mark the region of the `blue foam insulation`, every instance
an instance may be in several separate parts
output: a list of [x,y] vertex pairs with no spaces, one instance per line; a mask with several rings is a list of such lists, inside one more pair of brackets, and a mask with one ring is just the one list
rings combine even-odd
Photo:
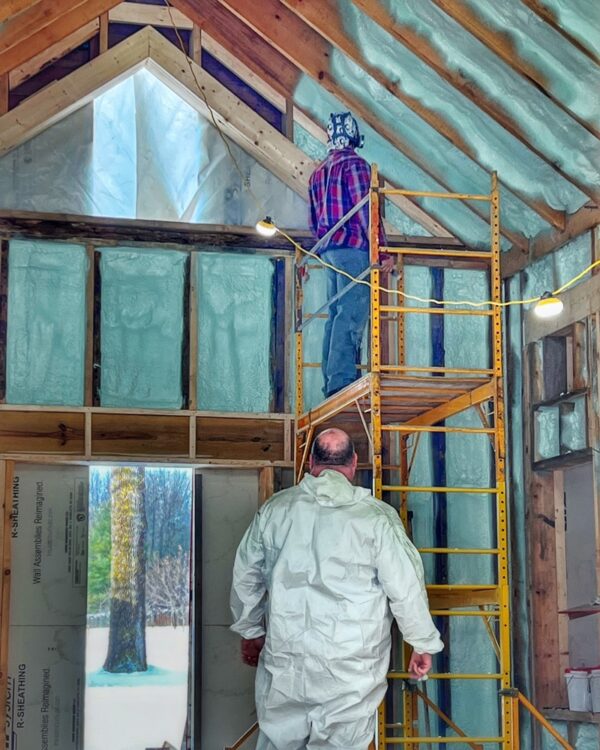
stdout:
[[274,267],[270,258],[254,255],[227,255],[223,253],[202,253],[198,256],[197,271],[199,342],[198,361],[198,401],[200,409],[209,410],[256,412],[270,412],[271,381],[270,376],[270,350],[272,311],[272,290]]
[[100,269],[102,284],[101,326],[101,374],[100,401],[102,406],[165,409],[179,409],[182,405],[182,364],[184,275],[187,253],[162,250],[136,250],[130,247],[101,249]]
[[84,378],[86,307],[85,302],[88,261],[85,248],[78,245],[54,242],[25,240],[11,240],[9,247],[8,319],[7,330],[7,371],[6,402],[12,404],[29,404],[82,406],[84,397]]
[[[572,212],[588,200],[584,194],[557,176],[555,171],[468,99],[433,71],[430,67],[354,6],[344,4],[343,18],[346,30],[359,47],[370,64],[375,66],[391,80],[399,83],[405,92],[439,114],[455,128],[471,146],[486,169],[498,171],[503,180],[532,197],[541,198],[554,207]],[[387,0],[387,8],[393,15],[401,13],[400,23],[406,20],[406,13],[399,6],[410,7],[413,20],[423,32],[423,24],[429,24],[433,29],[440,22],[448,54],[462,56],[461,49],[474,52],[475,56],[469,68],[480,63],[479,50],[470,47],[469,35],[460,30],[456,23],[454,31],[431,1],[423,2],[396,3]],[[582,136],[591,150],[588,155],[582,152],[580,139],[574,138],[573,155],[578,161],[564,165],[575,173],[581,168],[583,177],[593,185],[600,175],[599,161],[593,157],[598,151],[598,145],[587,131],[581,127]],[[445,149],[439,152],[423,149],[429,160],[444,159]],[[494,66],[494,73],[502,84],[508,76],[501,76],[502,71]],[[531,129],[540,128],[540,123],[532,117],[527,121]],[[332,60],[333,70],[342,56],[335,54]],[[562,164],[564,158],[564,149],[557,157]],[[555,145],[554,139],[544,147],[551,148]],[[419,121],[419,132],[424,128],[424,123]],[[542,116],[548,113],[538,111],[536,116]],[[568,137],[561,129],[561,137]],[[569,133],[573,123],[569,120]]]
[[544,0],[544,4],[557,18],[562,28],[564,28],[590,50],[594,51],[600,49],[600,14],[592,12],[595,8],[594,0]]
[[[406,26],[425,38],[435,49],[448,69],[482,90],[488,98],[507,112],[530,142],[573,177],[593,186],[598,174],[600,153],[597,140],[523,76],[517,73],[458,23],[429,0],[407,0],[401,3],[383,0],[383,4],[399,26]],[[390,37],[384,50],[375,46],[374,23],[360,15],[354,38],[363,42],[363,50],[375,64],[412,94],[442,115],[450,118],[456,128],[477,151],[479,158],[490,169],[495,168],[508,183],[534,197],[545,196],[554,207],[573,211],[585,202],[585,195],[561,178],[523,145],[485,115],[470,101],[442,79],[400,43]],[[558,86],[557,96],[570,104],[574,98],[588,101],[584,108],[595,115],[600,112],[600,100],[589,93],[598,89],[600,69],[578,52],[576,58],[563,66],[569,87]],[[504,6],[502,26],[497,29],[502,33],[514,33],[513,19],[535,15],[522,5],[511,0],[498,3],[470,3],[474,10],[488,15],[499,14],[499,6]],[[539,26],[545,27],[544,39],[557,37],[561,45],[550,39],[548,52],[564,51],[566,56],[577,51],[539,19]],[[537,28],[523,33],[523,44],[534,45],[542,38]],[[393,61],[410,75],[400,76],[393,71]],[[536,185],[535,173],[542,179],[542,171],[546,173],[546,185]],[[553,70],[549,78],[550,88],[561,70]],[[383,56],[386,51],[394,53],[386,66]],[[538,67],[538,57],[532,49],[532,63]],[[385,39],[387,32],[379,31],[381,39]],[[479,111],[481,115],[473,120],[473,114]]]
[[[545,256],[529,265],[522,273],[523,277],[523,298],[527,299],[539,296],[546,291],[552,291],[558,288],[584,270],[591,262],[591,232],[586,232],[566,244],[558,250]],[[575,286],[590,277],[589,272],[572,286]]]
[[[568,41],[534,12],[523,4],[508,0],[497,0],[493,3],[482,3],[477,0],[467,0],[466,4],[482,19],[487,27],[509,37],[518,56],[533,66],[540,72],[549,91],[559,99],[566,102],[571,110],[581,118],[589,121],[596,126],[600,126],[600,98],[589,94],[600,89],[600,67],[591,63],[587,56]],[[587,11],[582,12],[582,18],[598,17],[592,3],[587,3]],[[579,127],[570,120],[573,136],[579,136]],[[595,149],[586,156],[591,160],[598,147],[596,142]],[[563,8],[568,2],[561,2]],[[594,138],[588,133],[588,138]],[[589,178],[586,173],[586,183]]]

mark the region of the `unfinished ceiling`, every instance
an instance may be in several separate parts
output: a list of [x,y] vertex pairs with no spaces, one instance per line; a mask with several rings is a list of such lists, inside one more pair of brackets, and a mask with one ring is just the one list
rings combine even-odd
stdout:
[[[318,146],[329,111],[349,108],[358,116],[366,136],[365,157],[378,163],[385,178],[395,186],[414,189],[489,192],[490,171],[497,170],[502,188],[503,245],[513,270],[599,221],[600,151],[600,5],[594,0],[356,0],[173,0],[118,3],[114,0],[4,0],[0,8],[0,108],[18,110],[37,89],[79,67],[146,24],[154,25],[177,46],[184,45],[194,60],[201,61],[200,44],[282,114],[275,126],[292,138],[295,129]],[[398,207],[429,234],[455,236],[474,244],[487,234],[487,216],[477,202],[424,201],[398,201]]]

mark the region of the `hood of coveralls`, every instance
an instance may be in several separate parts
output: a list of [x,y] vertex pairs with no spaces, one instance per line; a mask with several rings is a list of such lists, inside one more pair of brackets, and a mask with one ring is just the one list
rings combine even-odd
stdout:
[[314,497],[319,504],[334,507],[353,504],[370,495],[369,491],[363,488],[353,486],[349,480],[337,470],[326,469],[317,477],[306,474],[301,483],[303,490]]

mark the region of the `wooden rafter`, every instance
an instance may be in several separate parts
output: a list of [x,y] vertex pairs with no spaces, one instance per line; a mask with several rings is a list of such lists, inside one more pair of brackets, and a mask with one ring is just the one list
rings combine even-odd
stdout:
[[[600,66],[600,56],[597,51],[584,44],[577,38],[567,31],[561,24],[554,13],[539,0],[520,0],[524,4],[562,36],[571,44],[595,63]],[[593,11],[593,5],[589,7]]]
[[[414,54],[433,69],[440,76],[485,112],[541,159],[553,168],[563,178],[585,192],[586,187],[576,174],[571,175],[566,172],[531,142],[529,138],[504,107],[493,100],[473,81],[465,77],[460,70],[452,70],[448,68],[441,54],[426,38],[409,27],[397,22],[379,0],[354,0],[354,4],[378,24],[383,27]],[[564,228],[566,218],[564,213],[546,206],[544,218],[555,227],[560,229]]]
[[87,41],[97,34],[99,29],[99,19],[95,18],[84,26],[70,34],[60,41],[52,45],[10,72],[9,76],[10,88],[13,89],[36,74],[48,65],[61,58]]
[[[200,26],[209,36],[205,47],[233,71],[281,110],[285,110],[286,102],[292,98],[302,72],[295,65],[257,34],[245,23],[215,0],[173,0],[174,4]],[[453,237],[452,233],[438,221],[425,212],[418,204],[402,196],[392,196],[391,200],[403,213],[422,226],[434,236]],[[300,124],[319,140],[325,142],[324,130],[294,106],[294,116]],[[240,68],[240,60],[246,71]]]
[[[429,117],[429,122],[441,132],[441,128],[445,128],[445,134],[454,144],[462,142],[460,136],[444,122],[443,118],[427,109],[417,100],[406,95],[398,85],[392,82],[374,66],[370,65],[358,47],[343,30],[343,19],[338,4],[333,0],[280,0],[273,0],[266,5],[261,5],[261,13],[271,13],[276,17],[281,15],[281,5],[284,5],[318,34],[364,69],[376,80],[401,101],[422,116]],[[449,192],[454,191],[446,179],[438,170],[434,169],[427,158],[407,145],[403,139],[398,137],[393,129],[386,128],[376,116],[355,97],[349,98],[349,94],[337,85],[336,94],[340,99],[348,98],[348,105],[362,117],[389,142],[422,170]],[[484,205],[465,203],[468,209],[486,222],[489,220],[489,212]],[[504,228],[502,232],[513,244],[525,246],[526,242],[524,237]],[[287,27],[290,22],[288,17],[281,18],[282,27]],[[468,157],[472,158],[472,151],[469,147]]]
[[0,51],[3,52],[28,38],[49,25],[65,13],[75,9],[84,4],[87,0],[39,0],[37,2],[16,16],[12,16],[4,23],[0,32]]
[[[276,0],[263,0],[259,8],[250,0],[221,0],[221,2],[302,70],[344,103],[350,109],[363,119],[397,149],[406,154],[425,171],[432,173],[427,165],[400,140],[392,128],[383,125],[370,109],[357,98],[340,87],[329,71],[332,51],[331,45],[298,17]],[[428,212],[435,214],[429,207]]]
[[116,23],[140,25],[151,25],[155,27],[170,27],[174,25],[179,29],[184,29],[191,30],[193,26],[193,22],[177,9],[166,5],[147,5],[142,3],[130,2],[122,2],[109,12],[109,20]]
[[569,217],[564,231],[553,230],[541,233],[533,239],[527,252],[514,248],[502,254],[501,259],[502,276],[505,278],[513,275],[524,268],[530,263],[558,249],[582,233],[600,224],[600,207],[593,205],[585,205]]
[[[41,53],[47,48],[63,39],[118,4],[120,0],[86,0],[75,5],[71,2],[74,7],[42,26],[38,25],[32,28],[26,27],[20,29],[20,36],[15,36],[16,30],[11,32],[10,40],[18,40],[9,47],[1,45],[5,29],[0,30],[0,73],[8,72]],[[47,0],[52,5],[55,0]],[[13,21],[20,20],[18,15]]]
[[[431,0],[439,7],[501,58],[507,64],[518,73],[530,80],[552,101],[561,109],[596,137],[600,139],[600,131],[581,117],[553,94],[546,79],[534,66],[523,59],[519,54],[508,34],[496,32],[487,26],[478,15],[463,4],[454,0]],[[592,197],[594,196],[589,187],[585,192]]]
[[0,4],[0,22],[4,21],[10,17],[18,14],[25,10],[38,1],[36,0],[3,0]]

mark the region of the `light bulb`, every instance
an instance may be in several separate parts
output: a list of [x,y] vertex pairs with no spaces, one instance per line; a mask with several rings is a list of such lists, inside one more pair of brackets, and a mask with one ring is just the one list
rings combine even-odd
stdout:
[[275,227],[270,216],[266,216],[265,218],[261,220],[256,223],[255,227],[258,233],[262,235],[267,237],[271,237],[275,235],[277,231],[276,225]]
[[548,292],[545,292],[534,306],[534,312],[537,317],[545,319],[555,317],[561,313],[564,307],[562,300]]

